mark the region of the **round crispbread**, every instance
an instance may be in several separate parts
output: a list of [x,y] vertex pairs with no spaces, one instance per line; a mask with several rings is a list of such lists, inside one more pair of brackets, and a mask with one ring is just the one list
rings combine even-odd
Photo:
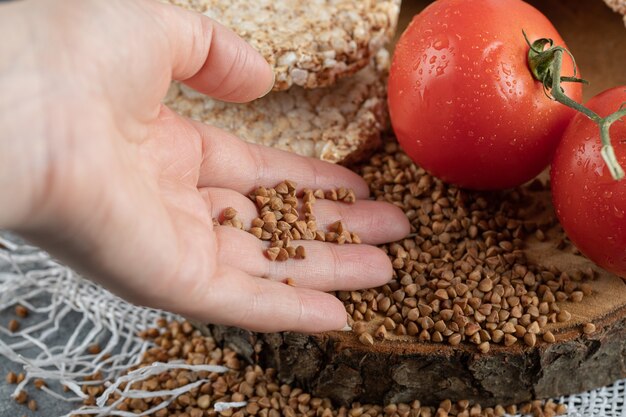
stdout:
[[626,0],[605,0],[606,3],[615,11],[624,15],[626,15]]
[[264,0],[260,1],[236,0],[165,0],[170,3],[200,12],[233,29],[263,55],[274,69],[276,77],[275,91],[286,90],[293,85],[310,89],[330,86],[341,78],[355,73],[367,65],[373,55],[392,39],[396,28],[400,7],[400,0],[322,0],[310,1],[288,0]]
[[624,22],[626,26],[626,0],[605,0],[606,3],[615,11],[624,15]]
[[368,66],[353,76],[342,80],[332,87],[312,90],[295,87],[286,91],[272,93],[251,103],[243,104],[226,103],[208,98],[181,84],[173,84],[164,102],[180,114],[226,130],[249,142],[261,144],[336,163],[348,163],[356,161],[380,144],[381,132],[387,127],[387,116],[385,103],[386,95],[385,83],[390,55],[384,50],[380,50]]

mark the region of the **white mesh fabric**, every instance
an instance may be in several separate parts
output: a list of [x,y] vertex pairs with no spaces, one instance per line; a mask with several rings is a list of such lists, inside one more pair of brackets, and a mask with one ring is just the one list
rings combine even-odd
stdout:
[[[49,383],[57,382],[69,388],[69,392],[42,387],[46,393],[62,401],[79,402],[88,397],[81,389],[86,385],[99,385],[108,380],[106,391],[97,399],[97,406],[81,407],[65,415],[86,414],[102,416],[136,416],[137,414],[115,410],[115,406],[127,398],[141,398],[164,397],[165,401],[141,414],[147,415],[167,406],[173,399],[208,381],[200,380],[170,391],[144,392],[130,389],[134,383],[167,370],[184,369],[193,371],[226,372],[229,368],[207,365],[190,365],[183,363],[158,363],[121,375],[123,371],[138,363],[151,344],[138,336],[139,332],[153,326],[158,318],[162,317],[174,321],[180,317],[152,309],[131,305],[95,284],[80,277],[68,268],[59,264],[37,248],[22,244],[6,235],[0,234],[0,312],[19,304],[24,306],[39,319],[13,333],[0,324],[0,355],[23,366],[25,379],[15,387],[14,396],[32,380],[40,378]],[[246,405],[244,403],[217,403],[212,406],[217,411]],[[97,342],[102,348],[98,354],[89,354],[88,347]],[[114,392],[120,393],[120,399],[107,406],[107,401]],[[103,380],[83,380],[99,371]],[[71,321],[71,331],[62,328],[62,324],[68,317]],[[124,382],[128,382],[122,391],[118,387]]]
[[561,399],[562,402],[568,405],[568,417],[585,417],[589,416],[600,417],[626,417],[626,380],[621,380],[607,387],[576,395],[568,396]]

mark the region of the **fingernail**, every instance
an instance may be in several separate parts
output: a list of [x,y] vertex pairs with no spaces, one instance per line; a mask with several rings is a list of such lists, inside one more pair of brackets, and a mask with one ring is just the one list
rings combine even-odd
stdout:
[[341,330],[342,331],[352,331],[352,327],[350,325],[346,324]]
[[265,93],[264,93],[257,98],[261,98],[265,96],[270,93],[273,89],[275,84],[276,79],[276,75],[274,71],[272,69],[272,76],[273,78],[270,86]]

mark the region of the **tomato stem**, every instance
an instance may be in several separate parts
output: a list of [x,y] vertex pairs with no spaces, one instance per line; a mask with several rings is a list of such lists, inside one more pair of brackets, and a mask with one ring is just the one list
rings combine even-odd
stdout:
[[[568,97],[561,86],[561,82],[578,82],[588,84],[585,80],[576,77],[576,64],[573,55],[565,48],[553,45],[553,39],[543,38],[536,40],[531,44],[525,32],[522,32],[529,46],[528,59],[529,66],[534,77],[543,84],[544,90],[549,98],[576,110],[586,116],[599,126],[602,146],[601,153],[602,157],[614,179],[619,180],[625,176],[624,171],[617,159],[611,141],[609,130],[612,124],[626,115],[626,108],[620,107],[615,113],[603,118],[590,109]],[[561,76],[562,68],[563,54],[567,54],[574,63],[574,76]]]

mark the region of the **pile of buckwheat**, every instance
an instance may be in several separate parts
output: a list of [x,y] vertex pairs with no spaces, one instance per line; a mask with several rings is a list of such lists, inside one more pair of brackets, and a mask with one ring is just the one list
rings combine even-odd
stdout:
[[[539,339],[552,344],[557,339],[546,327],[548,323],[568,322],[572,314],[558,306],[559,301],[579,302],[593,291],[588,281],[595,278],[593,269],[561,271],[554,267],[547,268],[528,262],[523,251],[526,238],[532,234],[540,241],[545,240],[547,231],[557,223],[554,216],[543,216],[541,221],[530,220],[536,213],[546,209],[536,204],[530,190],[539,191],[545,186],[538,180],[526,187],[498,193],[470,192],[442,182],[414,164],[394,141],[357,170],[368,184],[375,199],[392,203],[404,211],[411,223],[411,234],[401,241],[381,246],[391,259],[394,270],[393,280],[383,287],[358,291],[339,291],[336,296],[345,304],[351,327],[364,345],[373,345],[376,339],[385,340],[389,334],[414,337],[421,342],[447,343],[453,346],[466,342],[476,345],[480,352],[487,353],[492,343],[510,346],[518,342],[533,347]],[[303,246],[292,247],[292,240],[315,240],[338,243],[361,243],[360,237],[346,230],[342,222],[336,222],[327,233],[317,229],[313,208],[314,200],[323,198],[350,203],[355,203],[355,193],[344,188],[329,191],[305,189],[301,194],[304,209],[299,213],[296,184],[287,180],[272,188],[260,187],[250,195],[260,213],[248,231],[260,239],[271,242],[265,254],[270,260],[285,261],[291,258],[303,259],[306,255]],[[244,229],[235,209],[229,208],[223,212],[222,224]],[[596,327],[590,322],[583,327],[584,333],[593,333]],[[379,322],[372,331],[371,321]]]
[[[475,345],[485,354],[493,343],[509,346],[519,342],[532,347],[541,339],[548,343],[555,343],[554,333],[545,330],[547,323],[568,322],[572,315],[558,306],[559,301],[579,302],[593,291],[588,281],[595,277],[592,269],[563,271],[529,263],[523,251],[526,238],[533,233],[537,240],[545,240],[547,230],[556,224],[556,218],[549,216],[538,222],[529,219],[544,207],[538,207],[529,191],[544,188],[539,180],[525,187],[498,193],[470,192],[442,182],[414,164],[396,143],[392,142],[357,170],[368,184],[375,199],[395,204],[405,212],[411,223],[411,235],[404,240],[381,246],[393,261],[394,279],[383,287],[360,291],[338,292],[338,298],[344,302],[354,330],[363,344],[374,344],[374,338],[385,339],[389,333],[412,336],[423,342],[447,343],[454,346],[467,342]],[[382,316],[384,320],[371,335],[366,323]],[[589,323],[583,327],[584,333],[593,333],[596,327]]]
[[[306,257],[305,248],[300,245],[296,247],[292,246],[292,241],[307,240],[313,240],[340,244],[351,243],[361,243],[360,237],[355,233],[348,232],[341,220],[331,224],[326,232],[318,229],[315,216],[313,212],[313,205],[317,199],[326,199],[351,204],[357,200],[354,191],[343,187],[325,191],[321,189],[314,190],[306,189],[302,191],[302,211],[298,210],[299,200],[296,194],[296,183],[288,180],[282,182],[273,188],[259,187],[248,196],[256,205],[260,215],[252,221],[251,226],[247,231],[259,239],[271,242],[269,247],[265,252],[266,257],[272,261],[285,261],[291,258],[302,259]],[[231,226],[243,230],[244,226],[241,220],[237,218],[237,211],[230,206],[222,214],[222,221],[216,223],[225,226]]]

